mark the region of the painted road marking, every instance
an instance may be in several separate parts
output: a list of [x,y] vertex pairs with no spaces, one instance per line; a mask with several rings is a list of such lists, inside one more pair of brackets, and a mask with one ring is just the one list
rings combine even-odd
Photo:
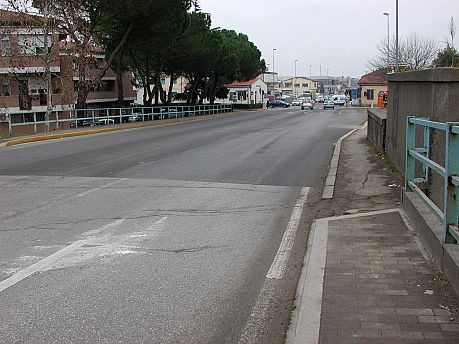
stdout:
[[282,241],[272,264],[265,278],[272,279],[282,279],[296,238],[297,231],[305,203],[309,192],[310,187],[303,187],[300,193],[300,195],[294,207],[289,221],[286,229],[283,236]]
[[107,188],[114,185],[118,184],[128,179],[124,178],[121,178],[112,182],[110,182],[99,187],[92,188],[76,195],[76,197],[82,197],[100,190],[100,189]]
[[[74,252],[81,247],[91,241],[91,239],[83,239],[73,243],[49,256],[42,259],[36,263],[16,273],[12,276],[0,282],[0,292],[14,285],[28,277],[39,272],[47,270],[47,268],[61,258]],[[105,225],[98,229],[91,232],[91,234],[96,234],[108,229],[113,228],[118,226],[126,220],[124,219],[119,219],[115,221]]]

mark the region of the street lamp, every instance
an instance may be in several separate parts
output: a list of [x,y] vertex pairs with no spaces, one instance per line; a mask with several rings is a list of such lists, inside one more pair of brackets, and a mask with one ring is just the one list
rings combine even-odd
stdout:
[[295,71],[294,76],[293,91],[294,96],[295,94],[295,86],[296,82],[297,70],[296,65],[297,67],[297,61],[299,60],[295,59],[294,61],[295,69],[294,67]]
[[398,29],[398,0],[396,0],[396,72],[399,72],[399,49],[398,34],[399,36]]
[[273,56],[272,63],[273,69],[272,67],[273,77],[273,95],[275,98],[275,84],[276,80],[275,75],[275,51],[278,49],[274,48],[273,49]]
[[310,78],[312,78],[312,64],[310,64]]
[[390,42],[389,19],[389,13],[385,12],[382,14],[385,16],[387,16],[387,70],[389,73],[390,63]]

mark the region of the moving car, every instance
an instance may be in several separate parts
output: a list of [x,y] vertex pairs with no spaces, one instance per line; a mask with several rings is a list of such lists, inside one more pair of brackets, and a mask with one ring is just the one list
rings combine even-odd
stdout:
[[301,106],[302,111],[303,110],[307,108],[311,109],[311,110],[313,109],[313,105],[312,101],[306,100],[308,101],[303,102]]
[[335,95],[332,97],[335,105],[337,105],[344,106],[347,102],[348,100],[346,96],[344,95]]
[[269,102],[269,107],[273,108],[276,107],[282,107],[286,108],[290,106],[290,104],[284,101],[280,100],[273,100]]
[[325,109],[329,108],[334,109],[335,104],[334,103],[332,100],[325,100],[324,103],[324,109]]

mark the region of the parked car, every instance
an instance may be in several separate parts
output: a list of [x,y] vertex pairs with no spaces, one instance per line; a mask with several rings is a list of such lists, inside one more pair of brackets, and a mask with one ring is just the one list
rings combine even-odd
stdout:
[[291,106],[301,106],[302,102],[299,100],[293,100],[291,104]]
[[302,111],[303,110],[308,108],[312,110],[313,109],[313,105],[312,101],[306,100],[308,101],[303,102],[301,106]]
[[316,100],[317,102],[322,103],[324,102],[324,96],[322,95],[317,95]]
[[273,108],[276,107],[282,107],[286,108],[290,106],[290,104],[284,101],[280,100],[273,100],[269,102],[269,107]]
[[325,108],[323,109],[327,109],[329,108],[334,109],[334,108],[335,105],[333,101],[329,99],[330,100],[325,100],[324,103],[323,107]]

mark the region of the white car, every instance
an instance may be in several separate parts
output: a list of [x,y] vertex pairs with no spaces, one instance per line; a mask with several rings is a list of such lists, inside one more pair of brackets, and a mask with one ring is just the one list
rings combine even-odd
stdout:
[[313,108],[313,102],[308,100],[304,102],[301,105],[301,109],[303,110],[308,108],[312,110]]
[[291,106],[301,106],[302,102],[299,100],[294,100],[291,102]]
[[333,101],[335,105],[337,105],[344,106],[347,102],[348,100],[346,96],[344,95],[334,95],[332,98]]

